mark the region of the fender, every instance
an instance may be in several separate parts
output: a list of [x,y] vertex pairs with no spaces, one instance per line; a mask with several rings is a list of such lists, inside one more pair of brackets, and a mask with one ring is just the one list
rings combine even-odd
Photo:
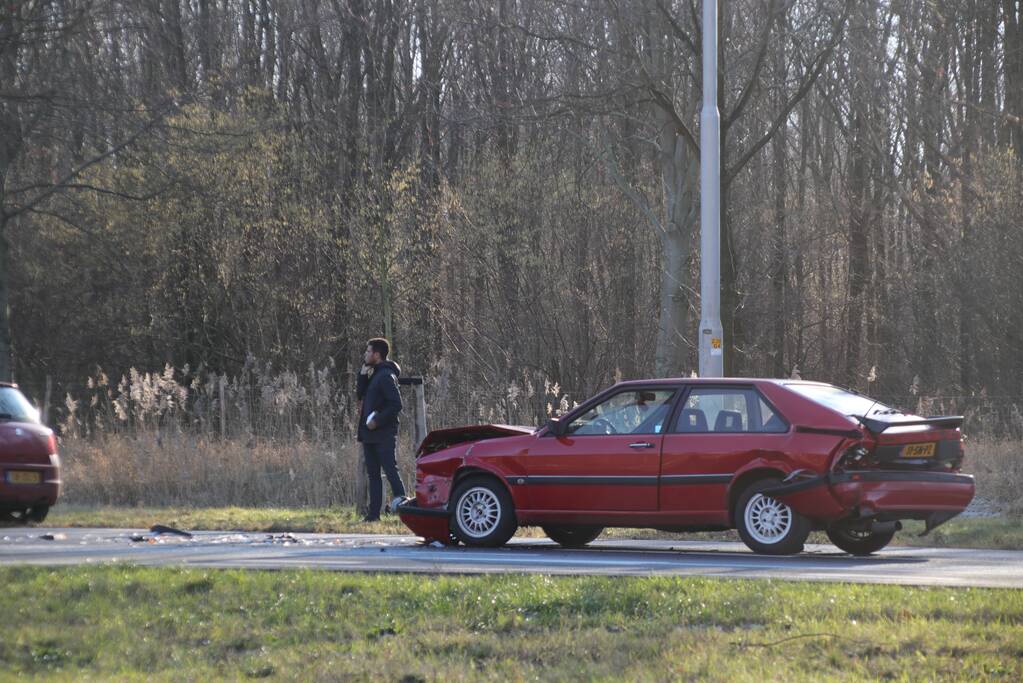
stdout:
[[462,463],[453,474],[451,491],[456,487],[458,481],[474,472],[486,473],[498,478],[509,492],[517,511],[527,509],[529,501],[527,487],[511,486],[509,482],[513,478],[526,476],[526,470],[523,459],[527,451],[524,444],[508,443],[522,439],[531,439],[531,435],[523,437],[477,442],[466,451],[462,459]]

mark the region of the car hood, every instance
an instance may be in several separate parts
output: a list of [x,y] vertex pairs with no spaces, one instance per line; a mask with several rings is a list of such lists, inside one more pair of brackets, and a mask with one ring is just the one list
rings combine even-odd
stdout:
[[510,436],[516,436],[535,433],[536,427],[493,424],[486,424],[438,430],[429,433],[421,445],[417,454],[418,457],[439,451],[461,443],[474,442]]

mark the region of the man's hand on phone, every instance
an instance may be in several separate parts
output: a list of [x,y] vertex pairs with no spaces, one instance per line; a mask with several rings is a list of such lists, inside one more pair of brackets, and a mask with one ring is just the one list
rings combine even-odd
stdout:
[[377,429],[377,423],[375,419],[372,419],[367,422],[367,428],[372,431],[376,429]]

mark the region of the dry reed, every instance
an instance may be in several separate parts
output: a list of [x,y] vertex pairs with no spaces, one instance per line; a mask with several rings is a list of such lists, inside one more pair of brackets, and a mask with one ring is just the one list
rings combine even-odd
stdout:
[[[311,367],[304,373],[276,372],[250,358],[241,374],[230,378],[203,371],[175,370],[169,366],[159,373],[141,373],[133,369],[114,386],[101,371],[87,382],[87,394],[77,399],[67,396],[63,421],[59,425],[66,486],[63,501],[79,504],[167,506],[311,506],[354,505],[364,494],[360,487],[361,455],[354,437],[356,404],[349,390],[354,383],[350,372]],[[533,425],[546,414],[568,410],[570,403],[557,385],[537,382],[535,387],[528,380],[491,394],[473,393],[471,410],[445,403],[443,377],[436,382],[427,381],[428,396],[436,407],[430,410],[430,428],[470,422],[513,422]],[[1023,438],[990,436],[967,441],[966,471],[976,474],[978,495],[1006,513],[1023,514]],[[411,409],[407,411],[399,436],[399,463],[406,486],[411,489],[414,473]],[[991,412],[968,412],[968,425],[982,432]],[[1010,415],[1011,431],[1018,427],[1018,412]]]

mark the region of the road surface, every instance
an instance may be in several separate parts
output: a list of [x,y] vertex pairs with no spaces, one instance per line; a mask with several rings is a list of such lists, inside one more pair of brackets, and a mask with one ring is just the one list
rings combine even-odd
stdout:
[[775,579],[916,585],[1023,588],[1023,551],[1009,551],[892,547],[868,558],[854,558],[828,545],[809,545],[803,554],[787,557],[759,556],[734,542],[598,540],[585,549],[568,550],[542,539],[513,539],[508,547],[497,549],[448,548],[425,545],[414,536],[380,535],[276,534],[199,531],[188,537],[126,529],[0,528],[0,565],[38,565],[129,564],[151,566],[269,569],[313,568],[338,571],[431,573],[440,574],[531,573],[567,575],[656,575]]

